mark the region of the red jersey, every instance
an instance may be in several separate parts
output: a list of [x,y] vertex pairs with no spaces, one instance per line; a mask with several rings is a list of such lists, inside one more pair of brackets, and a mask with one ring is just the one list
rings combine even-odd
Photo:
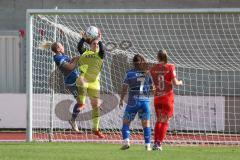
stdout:
[[167,63],[166,65],[161,64],[157,64],[151,68],[150,72],[152,76],[154,84],[156,88],[155,96],[163,96],[168,94],[172,92],[173,92],[173,88],[172,79],[176,77],[175,65]]
[[154,104],[157,115],[168,115],[168,117],[172,117],[173,116],[174,108],[174,97],[172,79],[176,77],[176,75],[175,66],[172,64],[168,64],[164,65],[162,64],[158,64],[151,68],[150,72],[152,76],[153,80],[156,90],[154,97]]

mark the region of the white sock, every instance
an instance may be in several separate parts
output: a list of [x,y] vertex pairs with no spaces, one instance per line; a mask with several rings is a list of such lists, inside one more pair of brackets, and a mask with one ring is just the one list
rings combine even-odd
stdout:
[[147,147],[151,147],[151,144],[150,143],[146,143],[145,146]]
[[128,139],[124,139],[123,144],[125,145],[129,145],[130,147],[130,140],[127,138]]

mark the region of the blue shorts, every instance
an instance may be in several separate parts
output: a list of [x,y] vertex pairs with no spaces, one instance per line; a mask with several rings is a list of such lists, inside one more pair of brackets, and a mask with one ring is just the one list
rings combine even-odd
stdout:
[[138,112],[139,119],[144,120],[150,120],[151,109],[150,108],[150,101],[138,101],[135,106],[133,106],[127,105],[124,113],[123,119],[129,120],[130,121],[134,120],[135,117]]

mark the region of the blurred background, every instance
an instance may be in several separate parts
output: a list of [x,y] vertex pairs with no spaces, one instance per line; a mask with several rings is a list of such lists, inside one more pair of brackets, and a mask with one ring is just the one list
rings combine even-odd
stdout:
[[26,86],[25,77],[25,58],[26,60],[25,53],[26,19],[26,9],[52,9],[56,7],[59,9],[127,9],[143,9],[180,8],[236,8],[240,7],[240,1],[236,0],[181,0],[181,2],[178,0],[130,0],[132,1],[126,0],[75,0],[0,0],[0,53],[1,51],[0,60],[1,64],[0,71],[0,93],[25,93]]

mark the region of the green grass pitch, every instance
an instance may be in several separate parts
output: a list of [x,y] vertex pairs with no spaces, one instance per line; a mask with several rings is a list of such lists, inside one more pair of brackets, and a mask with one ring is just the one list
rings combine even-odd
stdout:
[[17,142],[10,143],[0,142],[0,160],[240,160],[240,147],[234,147],[204,146],[188,146],[184,147],[170,146],[164,146],[163,151],[145,151],[143,145],[132,145],[130,149],[124,151],[120,150],[121,145],[113,144],[86,143],[59,143],[55,142],[51,143],[15,143]]

